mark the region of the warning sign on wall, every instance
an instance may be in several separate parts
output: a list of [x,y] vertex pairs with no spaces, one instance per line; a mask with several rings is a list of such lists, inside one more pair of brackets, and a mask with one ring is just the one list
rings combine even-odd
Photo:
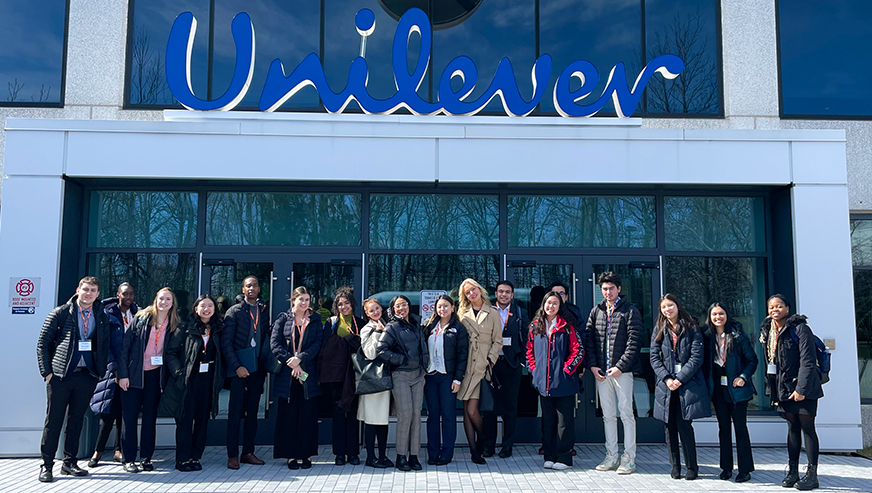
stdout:
[[35,314],[35,310],[39,305],[40,281],[40,277],[11,277],[9,285],[9,304],[12,314]]

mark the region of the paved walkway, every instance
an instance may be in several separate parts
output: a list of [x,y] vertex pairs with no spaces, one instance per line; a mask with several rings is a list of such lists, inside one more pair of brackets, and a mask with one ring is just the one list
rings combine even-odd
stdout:
[[[785,473],[786,448],[759,448],[754,450],[756,469],[750,482],[741,484],[718,480],[718,450],[710,447],[698,449],[701,478],[695,481],[671,480],[665,445],[639,446],[636,474],[621,477],[613,472],[599,472],[592,469],[602,458],[601,447],[577,446],[579,454],[572,469],[562,472],[544,470],[536,446],[516,446],[514,457],[507,459],[492,458],[485,466],[477,466],[469,461],[468,449],[458,448],[454,463],[441,467],[425,466],[424,471],[404,473],[394,470],[378,470],[361,466],[334,466],[329,447],[322,447],[310,470],[288,471],[284,461],[271,460],[271,447],[261,447],[255,452],[268,463],[264,466],[243,465],[240,471],[228,471],[223,447],[209,447],[203,461],[204,471],[181,473],[173,469],[173,451],[159,450],[156,459],[157,471],[148,473],[126,474],[118,464],[106,464],[92,470],[90,478],[72,478],[59,475],[60,464],[55,464],[56,481],[50,485],[37,482],[39,459],[0,459],[0,492],[119,492],[136,491],[167,492],[350,492],[354,491],[389,492],[467,492],[476,491],[521,493],[526,492],[655,492],[680,491],[737,492],[786,492],[779,484]],[[821,491],[872,492],[872,461],[857,457],[823,455],[820,461]]]

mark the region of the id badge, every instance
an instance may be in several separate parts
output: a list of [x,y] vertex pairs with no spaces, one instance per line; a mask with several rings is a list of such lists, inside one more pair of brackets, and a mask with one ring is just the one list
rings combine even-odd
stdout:
[[727,375],[726,377],[725,375],[720,377],[720,385],[723,386],[728,386],[728,384]]
[[207,373],[209,370],[209,364],[208,362],[206,363],[200,363],[199,366],[199,373]]
[[92,341],[79,341],[78,344],[78,351],[81,352],[88,352],[92,351]]
[[151,365],[156,366],[162,366],[162,362],[163,360],[162,356],[152,356],[150,362],[151,360]]
[[774,364],[770,363],[767,367],[767,374],[774,375],[777,373],[777,366]]
[[305,382],[307,379],[309,375],[306,371],[302,371],[301,375],[299,378],[299,379],[301,382]]
[[503,336],[502,341],[503,346],[511,346],[512,342],[512,338],[510,337],[504,337]]
[[673,370],[676,375],[681,372],[682,366],[681,364],[680,364],[675,364]]
[[256,343],[255,339],[252,338],[251,341],[251,347],[256,347]]

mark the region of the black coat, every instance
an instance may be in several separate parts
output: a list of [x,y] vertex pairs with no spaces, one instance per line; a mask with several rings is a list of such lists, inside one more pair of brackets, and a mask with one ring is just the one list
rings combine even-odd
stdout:
[[[142,389],[144,384],[144,350],[149,338],[153,318],[149,315],[140,314],[135,319],[124,335],[124,340],[120,364],[118,368],[118,379],[129,378],[129,388]],[[162,355],[166,355],[169,342],[172,338],[171,333],[163,335],[163,344]],[[165,364],[160,367],[162,386],[166,381],[167,376]],[[168,325],[165,330],[170,330]]]
[[410,351],[403,343],[403,331],[410,331],[416,335],[416,343],[421,353],[420,366],[424,371],[429,365],[429,352],[417,317],[410,313],[409,321],[395,316],[386,326],[384,335],[377,345],[378,358],[391,366],[391,371],[413,371],[417,368],[409,367]]
[[[511,345],[503,345],[502,351],[506,362],[511,368],[516,369],[526,364],[526,350],[530,321],[526,312],[513,301],[509,307],[509,315],[503,329],[502,336],[505,338],[511,337]],[[498,310],[498,304],[493,307]]]
[[[817,368],[817,358],[815,342],[813,332],[806,323],[807,319],[804,315],[792,315],[778,333],[778,342],[776,354],[776,360],[777,370],[775,376],[767,375],[765,393],[774,402],[786,402],[794,391],[808,399],[817,399],[823,397],[822,383]],[[761,332],[760,341],[763,345],[765,355],[769,353],[767,347],[771,321],[771,318],[766,318],[761,325]],[[791,330],[796,334],[796,341],[791,334]]]
[[[203,339],[193,318],[197,314],[193,314],[186,327],[180,327],[171,334],[171,339],[168,344],[164,361],[168,376],[161,402],[161,415],[168,415],[180,420],[184,413],[184,405],[187,394],[191,389],[193,378],[199,371],[198,357],[204,350]],[[222,337],[223,325],[219,320],[218,327],[212,327],[210,331],[210,343],[214,345],[216,350],[214,366],[209,370],[213,373],[212,390],[211,415],[213,419],[218,413],[219,394],[224,384],[224,368],[220,350],[220,341]]]
[[[226,362],[226,368],[230,371],[235,371],[242,366],[236,351],[251,347],[250,333],[252,325],[251,312],[242,295],[237,295],[236,304],[229,308],[225,314],[221,350]],[[258,325],[256,334],[260,351],[258,358],[258,370],[269,369],[272,365],[269,348],[270,342],[270,328],[269,313],[266,306],[259,299],[257,305],[259,312]]]
[[[292,358],[294,349],[291,348],[291,340],[295,330],[294,323],[294,314],[290,310],[279,315],[273,325],[270,341],[271,354],[283,365],[274,380],[276,397],[288,399],[290,395],[290,389],[292,381],[291,369],[287,365],[287,361]],[[301,367],[308,375],[307,381],[303,382],[304,396],[306,400],[322,395],[318,380],[319,368],[319,353],[321,349],[324,334],[320,314],[313,313],[305,330],[302,341],[297,341],[300,346],[300,351],[298,355],[301,361]]]
[[103,376],[98,382],[90,402],[90,409],[96,414],[111,414],[112,402],[116,394],[116,384],[115,380],[117,372],[117,368],[120,362],[120,355],[123,348],[123,336],[124,330],[122,321],[114,316],[111,311],[104,305],[104,311],[108,316],[110,328],[110,360],[107,366],[107,370]]
[[[651,343],[650,359],[656,378],[654,409],[654,418],[669,423],[669,408],[671,393],[666,383],[666,379],[678,379],[682,384],[678,389],[683,420],[689,420],[711,416],[711,402],[708,387],[703,373],[704,357],[704,345],[702,333],[696,328],[685,327],[678,339],[676,356],[673,360],[673,348],[672,335],[666,330],[660,343],[655,340],[657,330],[653,331]],[[674,361],[682,366],[680,372],[674,373]]]
[[[758,359],[750,339],[742,330],[741,324],[736,321],[732,322],[725,332],[725,349],[726,359],[724,367],[728,383],[728,390],[734,403],[748,401],[757,393],[752,380],[758,365]],[[714,392],[721,387],[720,382],[714,381],[711,375],[717,351],[716,333],[712,327],[705,327],[703,331],[704,341],[707,348],[706,354],[710,355],[706,363],[705,372],[710,391]],[[746,383],[741,387],[733,387],[733,381],[740,376]]]
[[[320,353],[319,360],[320,366],[318,380],[319,384],[333,384],[332,401],[341,409],[349,411],[352,407],[356,397],[354,371],[350,357],[360,349],[361,343],[359,334],[348,334],[342,337],[336,335],[339,324],[339,316],[334,316],[329,318],[324,330],[324,339]],[[362,329],[366,324],[361,318],[354,316],[358,330]]]
[[604,372],[608,370],[606,366],[606,338],[608,333],[609,363],[612,367],[617,367],[622,373],[633,372],[639,375],[642,371],[640,356],[642,341],[642,317],[638,309],[628,301],[628,297],[621,297],[617,302],[612,314],[612,331],[607,331],[608,327],[607,306],[605,301],[595,306],[591,311],[587,321],[584,337],[586,368],[596,367],[601,368]]
[[[47,317],[40,332],[37,344],[37,356],[40,375],[44,378],[51,373],[54,378],[64,378],[72,369],[72,359],[79,340],[77,295],[73,295],[68,302],[52,310]],[[106,373],[111,351],[111,339],[109,319],[103,310],[102,302],[94,301],[92,311],[95,323],[94,332],[91,337],[92,345],[92,356],[94,367],[90,370],[97,378],[101,377]]]
[[[466,371],[469,352],[469,340],[467,331],[465,327],[453,313],[447,327],[445,327],[441,335],[444,352],[445,366],[446,374],[453,375],[453,381],[462,382]],[[439,321],[433,321],[423,328],[423,337],[429,360],[429,337]]]

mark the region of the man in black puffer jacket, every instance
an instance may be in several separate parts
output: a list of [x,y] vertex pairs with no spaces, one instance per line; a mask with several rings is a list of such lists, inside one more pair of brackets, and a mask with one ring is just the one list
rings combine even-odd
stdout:
[[52,310],[44,322],[37,344],[37,356],[40,373],[46,382],[47,412],[41,443],[41,454],[43,462],[39,476],[41,482],[53,482],[52,467],[65,417],[67,416],[64,444],[64,456],[61,474],[85,477],[88,473],[77,465],[78,446],[85,413],[99,378],[105,374],[110,354],[110,325],[102,305],[97,299],[99,295],[99,281],[93,277],[86,277],[80,280],[74,296],[66,303]]

